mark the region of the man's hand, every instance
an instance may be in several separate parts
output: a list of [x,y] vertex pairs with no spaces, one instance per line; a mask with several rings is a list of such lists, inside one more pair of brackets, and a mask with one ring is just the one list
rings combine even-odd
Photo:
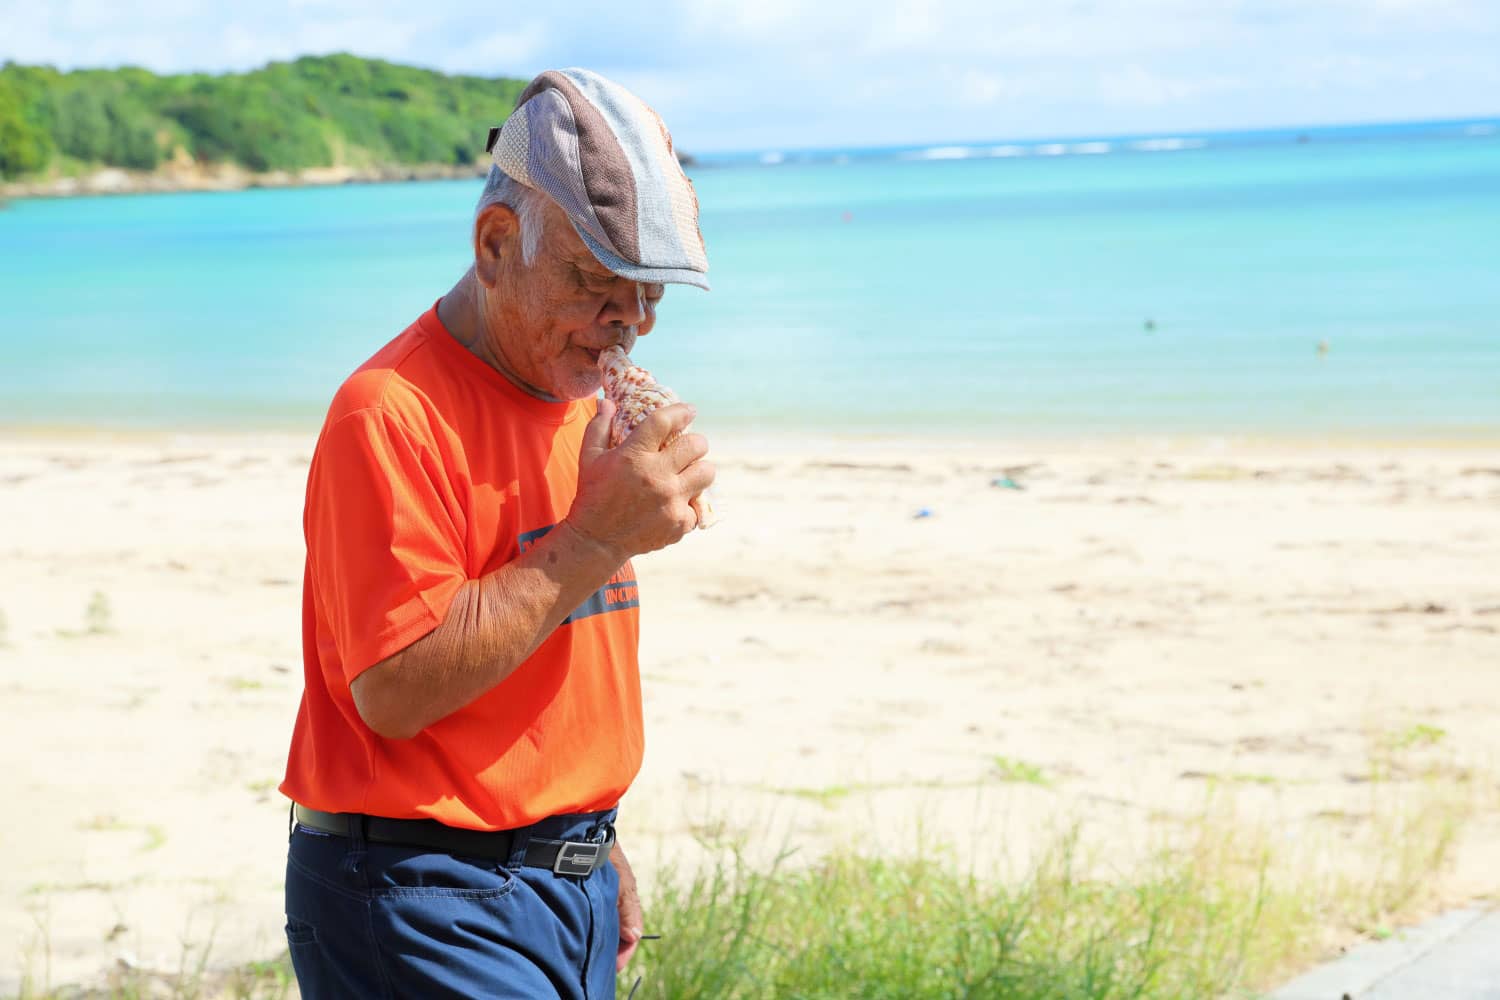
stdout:
[[617,972],[622,971],[633,956],[643,933],[643,919],[636,879],[629,863],[617,839],[611,851],[610,860],[619,875],[619,888],[617,905],[619,917],[619,939],[617,953]]
[[696,412],[686,404],[671,404],[648,415],[616,449],[608,448],[609,428],[615,407],[610,400],[601,400],[597,414],[585,430],[580,453],[578,491],[565,523],[607,552],[621,564],[634,555],[654,551],[675,543],[697,526],[697,515],[689,503],[711,485],[716,473],[712,464],[703,460],[709,448],[702,435],[684,433],[664,448],[665,440],[686,429]]
[[688,502],[712,483],[715,468],[704,460],[708,443],[699,435],[683,434],[665,448],[664,441],[687,426],[694,414],[690,407],[678,403],[650,414],[616,449],[607,448],[613,404],[604,402],[584,433],[580,454],[579,488],[570,512],[555,529],[521,555],[483,577],[462,583],[439,627],[361,673],[350,685],[357,711],[372,731],[389,739],[408,739],[480,696],[508,677],[560,623],[632,556],[670,545],[696,526],[698,517]]

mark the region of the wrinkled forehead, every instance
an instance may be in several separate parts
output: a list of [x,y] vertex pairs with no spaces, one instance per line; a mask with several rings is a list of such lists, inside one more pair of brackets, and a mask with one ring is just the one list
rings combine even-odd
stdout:
[[605,275],[614,273],[594,256],[577,232],[567,214],[551,198],[544,198],[542,243],[553,256]]

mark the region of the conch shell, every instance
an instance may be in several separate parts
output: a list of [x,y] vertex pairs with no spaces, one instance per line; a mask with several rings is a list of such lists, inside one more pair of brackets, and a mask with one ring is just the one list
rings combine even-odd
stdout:
[[[645,417],[660,407],[681,402],[672,390],[658,382],[647,369],[634,364],[622,348],[614,346],[603,350],[599,359],[605,394],[616,406],[610,429],[610,447],[617,447]],[[700,529],[710,527],[718,520],[709,492],[705,491],[690,502],[698,516]],[[668,445],[680,435],[675,433],[663,443]]]

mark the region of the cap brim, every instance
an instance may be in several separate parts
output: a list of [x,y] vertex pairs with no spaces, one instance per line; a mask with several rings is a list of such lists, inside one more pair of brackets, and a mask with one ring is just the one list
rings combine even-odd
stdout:
[[710,285],[705,274],[692,268],[680,267],[655,267],[637,264],[625,260],[604,247],[584,229],[574,223],[573,227],[590,251],[600,263],[616,274],[634,281],[641,282],[686,284],[710,291]]

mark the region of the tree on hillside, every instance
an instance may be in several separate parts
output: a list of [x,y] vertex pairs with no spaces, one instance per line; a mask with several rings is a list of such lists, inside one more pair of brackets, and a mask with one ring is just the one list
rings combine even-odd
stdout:
[[362,166],[473,163],[482,157],[485,130],[508,116],[525,81],[457,76],[344,54],[277,62],[247,73],[158,75],[138,68],[60,72],[53,68],[5,63],[0,69],[0,174],[12,177],[106,165],[152,170],[176,145],[203,162],[232,162],[254,171],[291,170],[342,163]]

